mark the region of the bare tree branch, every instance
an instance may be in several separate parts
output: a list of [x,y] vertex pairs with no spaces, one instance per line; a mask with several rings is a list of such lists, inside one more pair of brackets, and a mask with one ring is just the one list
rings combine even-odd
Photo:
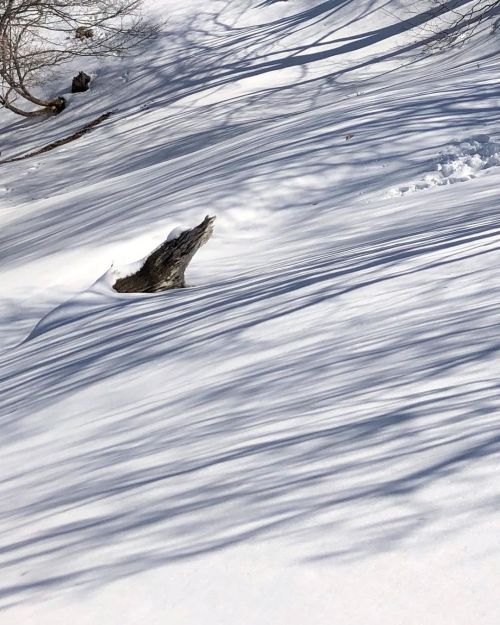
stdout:
[[[141,15],[142,0],[0,0],[0,104],[17,114],[28,116],[60,112],[64,105],[62,97],[41,98],[35,94],[34,87],[42,83],[50,72],[78,57],[101,57],[123,55],[132,47],[155,35],[157,28]],[[35,105],[42,108],[34,111],[28,105]]]
[[[419,27],[428,40],[427,46],[431,49],[440,49],[453,45],[461,45],[472,38],[479,30],[489,29],[495,33],[498,21],[494,19],[500,15],[500,0],[427,0],[427,19],[424,26]],[[429,33],[431,37],[429,42]]]

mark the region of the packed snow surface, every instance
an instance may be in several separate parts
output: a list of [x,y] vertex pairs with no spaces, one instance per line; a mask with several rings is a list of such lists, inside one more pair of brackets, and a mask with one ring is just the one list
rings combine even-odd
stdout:
[[[91,92],[68,96],[68,109],[57,118],[34,122],[1,112],[2,159],[24,154],[71,134],[106,111],[112,116],[85,136],[45,154],[0,166],[0,427],[0,624],[45,625],[236,625],[496,625],[499,581],[500,323],[500,137],[497,39],[486,26],[461,46],[432,53],[425,40],[428,15],[413,2],[380,0],[155,0],[145,7],[163,21],[161,34],[129,59],[111,59],[66,70],[48,90],[64,92],[73,69],[92,74]],[[214,237],[195,255],[186,277],[191,287],[152,295],[114,293],[113,280],[131,270],[175,228],[196,226],[206,214],[217,215]]]

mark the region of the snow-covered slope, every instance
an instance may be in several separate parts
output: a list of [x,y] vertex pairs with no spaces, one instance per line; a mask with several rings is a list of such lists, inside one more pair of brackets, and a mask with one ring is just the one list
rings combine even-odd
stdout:
[[[496,585],[499,575],[499,385],[500,139],[497,41],[481,32],[470,45],[429,56],[416,43],[423,36],[412,3],[377,0],[156,1],[147,5],[166,20],[161,37],[132,58],[94,65],[92,93],[74,96],[61,117],[35,124],[2,113],[2,159],[22,154],[68,135],[106,111],[112,116],[83,138],[43,155],[1,166],[0,203],[0,411],[2,469],[0,479],[0,624],[233,624],[296,623],[478,625],[496,623]],[[187,275],[191,288],[154,295],[119,295],[110,288],[109,269],[140,259],[178,225],[193,226],[209,213],[217,215],[215,236],[195,257]]]

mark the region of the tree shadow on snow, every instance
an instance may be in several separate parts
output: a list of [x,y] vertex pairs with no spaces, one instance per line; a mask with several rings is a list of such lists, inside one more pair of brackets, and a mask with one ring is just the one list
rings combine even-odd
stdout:
[[[326,238],[316,252],[283,259],[281,264],[250,266],[248,274],[224,278],[210,285],[157,296],[123,297],[91,291],[67,303],[46,319],[28,341],[4,354],[0,363],[0,405],[3,445],[30,440],[30,457],[1,476],[0,563],[3,572],[0,597],[5,604],[79,585],[99,586],[120,577],[255,540],[286,543],[292,560],[364,558],[426,533],[443,531],[438,517],[446,511],[448,529],[459,529],[488,514],[494,502],[478,496],[474,514],[440,485],[474,463],[496,461],[500,450],[498,380],[487,368],[500,349],[498,311],[492,285],[481,283],[468,306],[428,306],[462,291],[461,261],[497,252],[500,221],[496,209],[473,203],[456,214],[417,219],[344,242]],[[202,204],[214,207],[231,192],[240,197],[249,179],[283,186],[308,172],[327,181],[308,193],[318,212],[334,216],[385,159],[360,149],[372,138],[395,142],[392,158],[401,165],[380,180],[380,192],[401,179],[408,166],[408,149],[395,140],[448,128],[456,118],[493,123],[497,115],[495,85],[483,84],[442,94],[419,94],[417,103],[393,92],[374,101],[361,100],[358,115],[331,97],[354,98],[359,80],[343,83],[352,66],[282,87],[269,88],[225,101],[165,116],[184,125],[179,137],[153,139],[147,130],[158,122],[147,114],[243,78],[341,56],[405,32],[405,23],[335,40],[337,12],[350,2],[322,2],[307,11],[246,29],[230,29],[219,14],[216,44],[208,43],[196,21],[178,36],[186,58],[159,63],[150,69],[166,92],[145,109],[125,112],[144,116],[137,133],[127,130],[128,158],[109,160],[110,142],[92,143],[92,157],[74,166],[78,183],[97,168],[105,180],[137,173],[137,179],[78,198],[53,198],[50,207],[9,224],[0,235],[0,257],[6,266],[95,241],[97,227],[103,241],[124,239],[142,227],[146,194],[149,224],[163,221],[166,202],[181,214]],[[292,47],[276,58],[266,52],[276,40],[317,25],[319,20],[333,20],[331,31],[312,45]],[[408,316],[395,317],[391,299],[400,297],[408,277],[416,279]],[[358,174],[331,192],[327,174],[348,161]],[[429,295],[418,276],[435,271],[439,298]],[[308,206],[292,200],[279,205],[296,219]],[[357,64],[358,69],[401,54],[400,50]],[[360,154],[345,142],[345,134],[354,130]],[[145,101],[148,88],[137,88],[133,107]],[[109,124],[102,135],[115,141],[120,130]],[[158,173],[154,166],[170,160],[173,166]],[[472,491],[481,481],[473,473],[469,478]],[[250,37],[255,45],[248,57],[243,56]],[[87,406],[90,387],[98,404]],[[32,233],[26,257],[26,228]]]
[[[466,308],[428,306],[425,291],[416,299],[409,318],[394,318],[391,307],[375,306],[375,294],[389,300],[410,277],[439,269],[439,290],[448,298],[461,289],[462,271],[453,269],[467,258],[500,251],[495,242],[500,232],[498,216],[471,205],[468,218],[456,217],[394,230],[364,246],[324,248],[315,258],[296,259],[277,270],[226,280],[212,286],[151,297],[118,297],[81,303],[78,316],[68,306],[65,323],[51,326],[4,357],[0,372],[4,445],[20,436],[30,441],[36,461],[1,476],[4,527],[0,535],[0,562],[4,573],[0,595],[7,603],[53,589],[102,584],[127,575],[253,540],[284,542],[294,559],[353,559],[391,548],[426,530],[420,541],[442,530],[439,519],[445,509],[447,531],[459,530],[492,511],[492,502],[478,496],[475,516],[461,499],[441,488],[435,498],[419,494],[447,484],[451,476],[480,461],[495,460],[500,451],[498,381],[486,364],[500,352],[498,310],[484,283]],[[105,410],[79,403],[79,391],[102,387]],[[41,411],[42,426],[30,425],[30,415]],[[36,441],[41,427],[51,433],[49,440]],[[355,309],[342,310],[359,293]],[[26,582],[12,582],[25,571],[29,572]],[[472,490],[482,477],[468,477]],[[22,537],[10,538],[14,529],[22,529]]]

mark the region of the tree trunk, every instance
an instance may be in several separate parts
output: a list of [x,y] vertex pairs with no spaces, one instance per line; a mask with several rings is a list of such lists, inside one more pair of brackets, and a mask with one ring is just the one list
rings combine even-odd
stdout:
[[30,111],[26,111],[15,106],[6,98],[0,97],[0,104],[12,112],[21,116],[29,118],[44,116],[57,115],[65,109],[66,105],[66,99],[61,96],[48,101],[48,105],[38,109]]
[[117,280],[112,287],[119,292],[143,292],[152,293],[168,289],[185,287],[184,273],[189,263],[196,252],[212,235],[215,216],[206,216],[202,223],[192,229],[184,231],[175,239],[168,239],[149,255],[142,266],[136,273]]

